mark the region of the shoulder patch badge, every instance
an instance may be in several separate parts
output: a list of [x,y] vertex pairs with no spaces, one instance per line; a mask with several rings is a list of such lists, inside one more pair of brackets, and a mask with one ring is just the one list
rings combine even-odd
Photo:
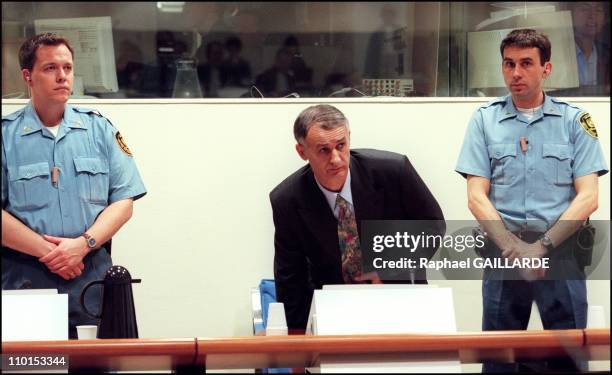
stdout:
[[125,154],[129,156],[133,156],[133,154],[132,154],[124,140],[119,131],[116,132],[115,136],[117,143],[120,148]]
[[585,112],[581,114],[579,118],[579,122],[583,129],[592,137],[596,139],[598,138],[597,129],[596,131],[595,125],[591,118],[590,114],[589,114]]

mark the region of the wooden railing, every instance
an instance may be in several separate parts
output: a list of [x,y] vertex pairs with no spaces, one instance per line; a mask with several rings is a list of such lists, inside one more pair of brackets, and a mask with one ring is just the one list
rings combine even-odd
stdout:
[[448,355],[458,356],[462,363],[477,363],[486,360],[513,362],[528,359],[570,357],[579,360],[610,360],[610,329],[571,330],[467,332],[453,334],[413,334],[326,336],[306,336],[302,335],[210,338],[148,339],[117,339],[2,342],[2,355],[64,354],[68,356],[71,370],[86,369],[111,370],[115,371],[180,370],[227,369],[231,368],[306,367],[312,366],[321,355],[406,353],[415,358],[431,361],[440,358],[448,359]]

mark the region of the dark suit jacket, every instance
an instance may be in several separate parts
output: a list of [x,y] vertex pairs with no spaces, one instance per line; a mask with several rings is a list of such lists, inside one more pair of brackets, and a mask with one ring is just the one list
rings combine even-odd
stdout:
[[[306,326],[313,290],[327,284],[342,284],[341,256],[337,232],[337,222],[323,194],[317,185],[310,165],[306,165],[288,177],[270,193],[275,229],[275,248],[274,269],[277,301],[284,303],[288,327],[302,329]],[[350,166],[352,194],[358,228],[361,234],[361,220],[443,220],[443,214],[437,202],[406,156],[390,152],[367,149],[351,150]],[[422,283],[426,283],[424,272],[415,276]]]

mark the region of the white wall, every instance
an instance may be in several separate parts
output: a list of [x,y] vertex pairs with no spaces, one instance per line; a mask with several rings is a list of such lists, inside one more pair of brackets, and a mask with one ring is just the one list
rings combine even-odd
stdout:
[[[262,277],[272,277],[273,245],[273,224],[268,194],[282,179],[304,164],[295,152],[292,131],[293,120],[302,109],[316,102],[311,99],[261,100],[249,99],[236,101],[224,100],[125,100],[121,101],[83,100],[72,102],[77,105],[97,108],[118,127],[133,153],[149,192],[144,198],[136,202],[134,216],[113,240],[113,262],[127,267],[133,276],[144,281],[134,286],[140,335],[146,337],[238,336],[251,334],[249,291]],[[473,110],[486,99],[467,98],[447,99],[436,98],[400,99],[381,98],[327,100],[336,106],[351,120],[352,147],[373,147],[406,154],[439,201],[447,219],[472,219],[466,205],[465,182],[454,170],[467,122]],[[437,285],[453,287],[458,328],[462,331],[480,331],[481,317],[481,283],[477,281],[438,281]],[[594,119],[609,166],[610,144],[610,99],[577,98],[573,101],[589,111]],[[589,281],[589,303],[604,306],[609,327],[609,281]],[[600,208],[593,218],[610,219],[610,177],[600,178]],[[23,106],[24,100],[3,100],[2,114],[6,115]],[[530,328],[542,327],[535,315]]]

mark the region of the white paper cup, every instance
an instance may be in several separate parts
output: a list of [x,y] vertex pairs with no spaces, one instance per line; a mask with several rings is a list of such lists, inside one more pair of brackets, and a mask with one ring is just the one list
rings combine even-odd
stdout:
[[77,331],[77,335],[79,340],[83,340],[96,339],[97,337],[97,329],[98,329],[97,325],[80,325],[76,327]]
[[284,307],[284,304],[276,302],[268,304],[268,313],[266,331],[266,335],[287,335],[287,325]]
[[604,328],[606,327],[604,310],[603,306],[597,305],[593,305],[588,307],[587,322],[587,328]]

